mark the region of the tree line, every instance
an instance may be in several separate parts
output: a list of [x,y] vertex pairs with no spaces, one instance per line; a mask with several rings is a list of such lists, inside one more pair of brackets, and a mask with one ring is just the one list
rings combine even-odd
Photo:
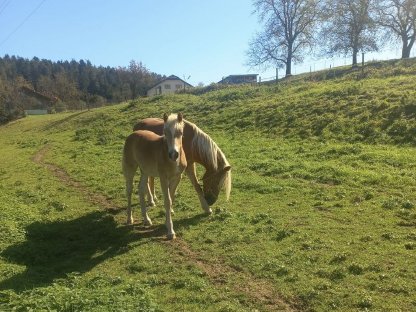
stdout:
[[316,54],[322,56],[351,55],[353,68],[357,66],[357,57],[359,53],[378,51],[387,45],[400,43],[402,47],[402,58],[409,58],[416,38],[416,0],[254,0],[253,5],[263,27],[263,30],[256,34],[251,41],[247,52],[248,62],[250,66],[267,68],[273,66],[280,68],[285,67],[287,76],[292,74],[292,63],[301,63],[306,55]]
[[[132,60],[128,66],[115,68],[110,67],[94,66],[89,60],[71,61],[61,61],[55,62],[35,57],[31,60],[20,57],[6,55],[0,58],[0,124],[22,116],[25,109],[31,109],[46,108],[53,111],[58,111],[80,109],[103,106],[109,103],[114,103],[146,95],[146,91],[159,80],[163,78],[161,75],[151,72],[140,62]],[[49,98],[60,100],[46,103],[38,98]],[[31,97],[29,92],[21,91],[34,90],[33,94],[43,95],[38,97]]]

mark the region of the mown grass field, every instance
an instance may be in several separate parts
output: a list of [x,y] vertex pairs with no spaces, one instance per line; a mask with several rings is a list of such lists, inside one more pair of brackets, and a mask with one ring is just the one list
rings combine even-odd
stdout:
[[[416,309],[416,99],[415,64],[397,65],[398,70],[374,69],[359,81],[351,75],[331,80],[300,80],[276,85],[227,88],[197,95],[188,94],[144,99],[91,111],[25,118],[0,128],[0,311],[254,311],[294,310],[307,311],[411,311]],[[218,143],[233,167],[233,188],[229,203],[222,196],[213,207],[214,213],[210,216],[203,215],[197,198],[186,177],[181,181],[173,219],[178,239],[172,242],[165,240],[164,213],[161,203],[149,213],[155,225],[145,229],[138,223],[133,227],[126,227],[124,184],[120,166],[122,146],[135,121],[145,117],[161,115],[165,112],[183,111],[188,120],[196,123]],[[136,220],[140,220],[139,208],[135,205]]]

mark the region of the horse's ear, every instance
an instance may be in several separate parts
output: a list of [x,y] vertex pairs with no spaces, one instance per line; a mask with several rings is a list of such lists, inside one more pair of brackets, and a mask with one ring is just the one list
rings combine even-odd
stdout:
[[168,119],[168,117],[167,113],[164,113],[163,118],[164,122],[166,123]]
[[181,122],[183,121],[183,115],[180,111],[177,116],[178,121]]
[[231,167],[232,166],[228,165],[224,167],[223,170],[225,172],[229,171],[230,169],[231,171]]

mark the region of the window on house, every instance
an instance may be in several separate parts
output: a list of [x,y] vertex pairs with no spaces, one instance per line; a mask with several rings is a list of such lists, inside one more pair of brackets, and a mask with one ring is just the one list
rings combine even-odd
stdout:
[[171,89],[171,85],[169,84],[165,84],[164,87],[166,89]]
[[181,89],[182,87],[182,85],[181,84],[177,84],[175,85],[176,89]]

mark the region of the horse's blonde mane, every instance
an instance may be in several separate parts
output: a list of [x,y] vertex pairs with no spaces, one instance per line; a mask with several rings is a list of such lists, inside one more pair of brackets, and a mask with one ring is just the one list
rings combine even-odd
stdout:
[[[225,167],[230,165],[226,158],[224,154],[215,142],[204,132],[198,127],[194,124],[186,120],[184,121],[191,126],[194,131],[194,135],[192,143],[193,149],[197,150],[199,155],[206,163],[208,165],[216,171],[218,170],[218,161]],[[231,170],[228,170],[224,176],[224,180],[220,182],[224,185],[227,200],[229,199],[231,190]]]
[[205,163],[215,170],[219,169],[218,168],[218,154],[220,154],[224,160],[225,158],[222,152],[214,141],[204,132],[198,127],[194,124],[188,121],[185,121],[194,129],[194,136],[192,142],[192,147],[197,151],[199,155]]

